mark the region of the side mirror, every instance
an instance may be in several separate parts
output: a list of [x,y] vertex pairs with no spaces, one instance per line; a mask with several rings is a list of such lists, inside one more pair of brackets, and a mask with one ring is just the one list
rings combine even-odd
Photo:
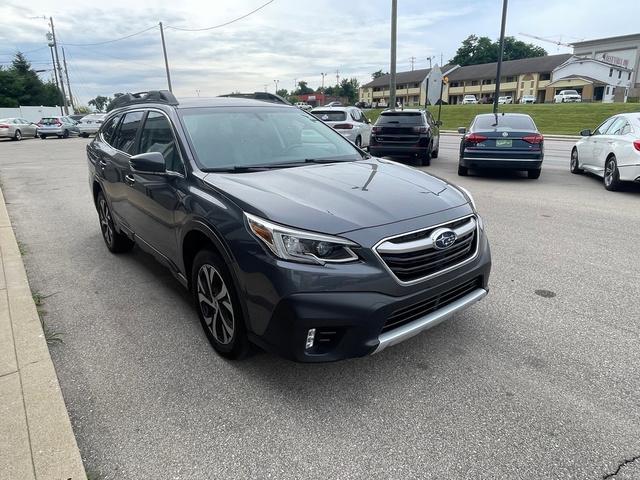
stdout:
[[588,137],[592,135],[592,133],[590,129],[585,129],[580,131],[580,135],[584,137]]
[[464,127],[459,127],[458,129],[458,133],[463,134],[463,135],[466,134],[466,128]]
[[367,124],[371,124],[371,121],[369,119],[365,117],[365,120]]
[[437,120],[435,123],[435,124],[437,127],[441,127],[443,124],[444,123],[440,120]]
[[166,173],[166,163],[163,155],[159,152],[148,152],[140,154],[131,157],[129,162],[132,169],[134,171],[142,173],[161,174]]

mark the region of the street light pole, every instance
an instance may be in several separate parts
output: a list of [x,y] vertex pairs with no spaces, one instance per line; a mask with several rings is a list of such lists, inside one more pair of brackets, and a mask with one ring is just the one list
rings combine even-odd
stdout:
[[[55,83],[59,95],[61,93],[60,86],[58,79],[55,60],[54,56],[53,43],[49,43],[49,44],[51,55]],[[60,105],[60,111],[61,115],[64,115],[64,110],[62,105]]]
[[389,105],[392,110],[395,110],[396,106],[396,49],[397,27],[397,0],[392,0],[391,29],[391,41],[390,64],[390,88]]
[[275,79],[277,80],[274,80],[275,86],[275,92],[277,95],[278,90],[278,86],[279,80]]
[[322,79],[322,85],[321,89],[322,93],[322,106],[324,106],[325,102],[325,95],[324,88],[325,76],[328,74],[326,73],[321,73]]
[[68,70],[66,62],[66,57],[64,47],[62,47],[62,52],[64,69],[65,73],[66,82],[68,87],[69,93],[69,97],[72,109],[75,114],[75,107],[72,93],[68,74]]
[[497,115],[498,107],[498,100],[500,91],[501,75],[501,68],[503,59],[504,47],[504,43],[506,20],[507,8],[508,0],[503,0],[501,27],[500,39],[499,54],[497,66],[496,79],[496,84],[493,102],[493,113]]

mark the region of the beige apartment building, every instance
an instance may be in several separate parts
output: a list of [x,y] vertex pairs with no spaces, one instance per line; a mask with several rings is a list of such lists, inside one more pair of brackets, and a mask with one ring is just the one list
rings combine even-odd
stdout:
[[[553,70],[571,58],[572,54],[560,54],[547,56],[507,61],[503,61],[501,76],[500,96],[511,96],[515,104],[524,95],[534,95],[538,103],[554,100],[547,97],[547,87],[551,81]],[[451,104],[462,103],[463,95],[475,95],[479,101],[487,101],[494,96],[497,62],[460,67],[451,72],[447,91],[447,96],[444,100]]]

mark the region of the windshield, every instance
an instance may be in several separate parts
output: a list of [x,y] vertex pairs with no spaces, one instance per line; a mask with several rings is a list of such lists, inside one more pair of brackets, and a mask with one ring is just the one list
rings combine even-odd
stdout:
[[421,112],[383,112],[378,119],[376,125],[392,124],[413,125],[423,125],[423,120]]
[[512,130],[537,131],[536,127],[533,121],[530,117],[523,115],[481,115],[476,118],[472,127],[474,131],[491,130],[503,131]]
[[565,89],[564,94],[577,95],[578,95],[577,91],[573,90],[566,90]]
[[346,120],[346,112],[342,111],[312,111],[311,113],[315,116],[326,122],[342,121]]
[[321,161],[352,161],[364,158],[353,145],[333,130],[314,117],[298,109],[263,107],[255,108],[238,107],[234,108],[194,108],[178,110],[199,164],[204,169],[229,169],[247,167],[305,163],[310,160]]

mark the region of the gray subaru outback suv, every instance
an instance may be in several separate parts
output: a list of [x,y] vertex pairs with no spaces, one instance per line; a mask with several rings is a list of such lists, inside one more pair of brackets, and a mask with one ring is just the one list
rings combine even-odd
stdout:
[[322,362],[373,354],[431,327],[487,295],[491,260],[483,223],[468,191],[419,170],[368,155],[315,117],[292,106],[238,98],[191,99],[179,102],[170,92],[156,91],[120,96],[93,141],[87,146],[89,179],[105,244],[114,254],[130,250],[134,244],[156,256],[191,293],[204,330],[214,349],[227,358],[243,357],[250,343],[297,361]]

